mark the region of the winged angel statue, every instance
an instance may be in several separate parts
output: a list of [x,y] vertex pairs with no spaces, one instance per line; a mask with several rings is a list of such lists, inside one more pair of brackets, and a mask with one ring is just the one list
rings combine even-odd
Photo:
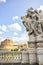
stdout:
[[26,28],[26,29],[29,33],[29,35],[33,35],[36,36],[43,33],[43,12],[40,10],[35,10],[31,7],[32,8],[28,9],[26,15],[21,17],[23,23]]

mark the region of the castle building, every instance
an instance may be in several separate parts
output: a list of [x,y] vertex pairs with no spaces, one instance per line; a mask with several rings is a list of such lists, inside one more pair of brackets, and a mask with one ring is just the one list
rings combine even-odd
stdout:
[[5,39],[5,40],[1,42],[1,44],[0,48],[2,49],[11,50],[12,48],[12,50],[16,48],[18,49],[18,46],[16,44],[15,46],[13,41],[9,39]]
[[1,42],[0,49],[1,50],[9,50],[13,51],[14,50],[18,50],[22,51],[23,50],[27,50],[28,48],[28,44],[20,44],[16,45],[18,44],[15,45],[13,41],[14,40],[9,39],[5,39],[5,40]]

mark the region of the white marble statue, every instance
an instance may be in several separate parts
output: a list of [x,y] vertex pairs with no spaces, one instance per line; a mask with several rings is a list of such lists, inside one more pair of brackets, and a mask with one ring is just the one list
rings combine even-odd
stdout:
[[[37,61],[38,55],[35,54],[35,53],[38,53],[37,49],[41,47],[36,48],[37,45],[39,45],[39,46],[43,46],[43,43],[36,43],[34,41],[43,41],[43,12],[41,10],[35,10],[32,7],[29,9],[27,10],[27,14],[24,16],[21,17],[23,24],[25,26],[26,30],[27,30],[29,37],[29,41],[31,42],[32,41],[35,43],[33,44],[35,46],[34,48],[30,48],[30,50],[29,53],[31,53],[32,51],[33,55],[31,54],[29,56],[30,57],[30,64],[34,63],[33,64],[38,62],[39,63],[39,65],[41,65],[40,62],[42,62],[43,65],[43,62],[38,59],[38,61]],[[30,47],[32,47],[30,43]],[[32,50],[32,49],[34,49]],[[42,58],[41,58],[42,59]],[[40,62],[39,61],[40,61]],[[37,64],[36,65],[37,65]]]

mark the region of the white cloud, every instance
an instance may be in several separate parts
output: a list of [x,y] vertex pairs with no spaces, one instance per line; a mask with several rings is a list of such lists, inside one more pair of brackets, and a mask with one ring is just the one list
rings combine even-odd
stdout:
[[2,2],[6,3],[6,0],[0,0],[0,4]]
[[27,33],[25,32],[23,33],[22,33],[20,37],[15,36],[17,37],[12,37],[12,39],[13,39],[15,43],[25,43],[30,40],[29,39],[29,38]]
[[8,26],[13,30],[21,31],[21,26],[17,23],[15,23]]
[[38,9],[38,10],[42,10],[43,12],[43,5],[41,5]]
[[2,27],[2,30],[6,32],[7,30],[7,28],[4,24]]
[[6,39],[5,37],[1,37],[0,35],[0,42]]
[[21,34],[20,41],[25,43],[26,42],[29,40],[28,36],[29,35],[25,32]]
[[0,29],[5,32],[7,31],[7,27],[5,25],[1,25],[3,26],[0,26]]
[[13,15],[12,20],[16,20],[20,17],[17,16],[14,16]]
[[[15,31],[15,35],[17,35],[11,38],[9,39],[11,39],[15,42],[13,43],[20,44],[27,43],[27,42],[29,39],[28,34],[25,32],[20,35],[20,37],[16,36],[18,35]],[[0,42],[6,39],[5,37],[1,37],[0,35]]]
[[14,32],[14,36],[17,36],[19,34],[16,32]]
[[2,35],[4,33],[0,31],[0,35]]

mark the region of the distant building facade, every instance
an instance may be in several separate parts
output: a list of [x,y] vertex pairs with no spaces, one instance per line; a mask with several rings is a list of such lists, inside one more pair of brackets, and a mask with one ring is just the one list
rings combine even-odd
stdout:
[[5,40],[1,42],[0,49],[8,50],[12,50],[12,51],[16,49],[20,50],[21,52],[23,48],[24,51],[24,49],[28,49],[28,44],[21,44],[15,45],[13,41],[14,40],[9,39],[5,39]]
[[15,43],[13,41],[9,39],[5,39],[5,40],[1,42],[1,44],[0,48],[8,50],[14,49],[19,47],[18,46],[13,44]]

